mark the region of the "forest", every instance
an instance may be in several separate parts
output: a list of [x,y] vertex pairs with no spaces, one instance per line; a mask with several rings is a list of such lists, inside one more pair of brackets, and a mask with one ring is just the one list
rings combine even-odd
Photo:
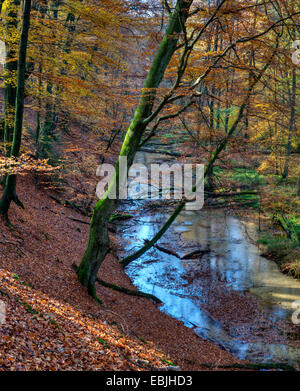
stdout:
[[300,370],[300,2],[290,0],[0,0],[0,371],[295,371]]

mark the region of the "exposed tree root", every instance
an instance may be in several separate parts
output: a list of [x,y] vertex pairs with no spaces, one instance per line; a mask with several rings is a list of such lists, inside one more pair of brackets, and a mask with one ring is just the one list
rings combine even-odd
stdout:
[[69,207],[75,210],[82,215],[86,217],[89,217],[91,213],[91,209],[88,207],[85,208],[79,205],[77,205],[73,202],[71,202],[67,200],[62,200],[55,196],[51,195],[50,194],[50,198],[51,198],[57,203],[60,205],[64,206]]
[[15,194],[12,200],[14,202],[15,202],[16,205],[23,209],[25,209],[24,205],[21,201],[16,194]]
[[114,284],[109,283],[101,279],[97,278],[96,277],[96,281],[102,285],[126,294],[128,295],[142,297],[150,299],[159,304],[163,302],[162,301],[154,295],[145,293],[140,291],[131,290]]
[[72,217],[67,216],[67,218],[73,221],[78,222],[82,224],[84,224],[89,225],[91,223],[80,219],[79,219]]
[[[67,218],[73,221],[81,223],[81,224],[90,225],[90,222],[87,222],[83,220],[72,217],[68,217],[67,215]],[[116,233],[116,229],[113,227],[108,227],[108,231],[114,233]]]
[[[128,295],[142,297],[150,299],[159,304],[163,302],[162,301],[154,295],[145,293],[140,291],[137,291],[129,289],[110,283],[98,278],[96,278],[96,282],[104,286],[120,292],[124,293]],[[78,267],[74,262],[72,265],[73,269],[77,272],[78,271]]]

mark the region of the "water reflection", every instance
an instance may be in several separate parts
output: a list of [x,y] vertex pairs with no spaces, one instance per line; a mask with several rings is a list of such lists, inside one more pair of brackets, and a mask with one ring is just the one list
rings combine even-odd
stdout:
[[208,247],[211,251],[210,264],[211,269],[220,275],[233,289],[242,291],[249,290],[261,297],[271,306],[276,304],[287,310],[292,310],[292,303],[300,298],[300,282],[281,273],[275,262],[261,257],[257,246],[250,242],[249,236],[252,238],[253,242],[257,239],[253,224],[244,224],[236,218],[231,216],[226,216],[224,212],[208,211],[200,211],[192,214],[184,212],[177,218],[175,230],[189,222],[189,231],[181,233],[187,244],[194,241],[204,247]]
[[[180,256],[173,256],[154,247],[140,258],[128,266],[126,270],[134,284],[141,290],[155,295],[161,299],[163,303],[161,310],[182,321],[189,327],[193,327],[196,333],[233,353],[238,357],[256,362],[281,361],[286,361],[291,363],[300,362],[300,350],[280,343],[248,342],[243,341],[239,336],[223,329],[221,324],[203,309],[203,302],[208,298],[202,296],[207,294],[208,287],[203,285],[209,283],[209,289],[214,289],[214,281],[223,281],[233,290],[240,292],[249,291],[263,298],[265,307],[270,311],[272,321],[290,316],[293,301],[300,299],[300,283],[293,279],[281,273],[275,263],[260,256],[258,248],[255,244],[256,232],[254,224],[244,224],[235,217],[228,216],[222,211],[204,211],[194,212],[184,211],[178,217],[167,235],[162,238],[159,244],[163,247],[175,249]],[[156,213],[147,215],[140,214],[126,233],[122,235],[124,239],[124,253],[130,253],[144,245],[144,240],[152,238],[168,215]],[[183,260],[179,258],[188,251],[192,251],[199,248],[209,250],[204,259]],[[138,162],[146,163],[153,162],[154,157],[141,153],[138,157]],[[206,268],[205,272],[198,267],[205,261]],[[200,277],[204,272],[209,274],[209,280]]]

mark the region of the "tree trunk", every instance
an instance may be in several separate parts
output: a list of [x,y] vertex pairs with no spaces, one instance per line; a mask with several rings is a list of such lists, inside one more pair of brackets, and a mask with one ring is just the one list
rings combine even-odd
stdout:
[[296,66],[293,66],[292,77],[292,89],[290,101],[291,106],[290,119],[288,138],[288,140],[286,150],[286,158],[282,179],[287,179],[289,172],[289,163],[292,147],[292,139],[294,132],[295,134],[296,122],[295,124],[296,116],[296,88],[297,84],[296,71]]
[[[14,123],[14,131],[11,152],[11,156],[17,158],[19,155],[21,143],[23,119],[24,107],[25,76],[26,68],[26,57],[30,20],[31,0],[25,0],[24,3],[22,27],[19,49],[17,85],[16,102],[16,109]],[[23,207],[16,194],[16,175],[8,175],[6,179],[5,186],[0,202],[0,213],[7,218],[9,208],[11,201],[15,201],[18,205]]]
[[[204,179],[206,178],[220,154],[224,149],[232,136],[235,132],[243,116],[244,110],[247,105],[252,92],[255,86],[260,80],[272,61],[274,57],[277,47],[277,46],[267,64],[263,68],[260,73],[253,81],[250,85],[247,92],[245,99],[240,107],[238,115],[232,126],[230,128],[226,136],[219,144],[215,150],[211,155],[210,159],[204,173]],[[152,247],[163,235],[171,225],[183,209],[187,201],[185,200],[181,200],[175,210],[171,215],[163,226],[152,239],[147,242],[145,246],[140,249],[136,252],[128,256],[121,261],[121,263],[124,267],[142,255]],[[195,191],[197,184],[191,190]]]
[[14,0],[13,2],[8,4],[8,8],[6,16],[7,20],[5,24],[5,43],[6,51],[5,74],[4,104],[4,138],[5,152],[6,156],[10,156],[11,146],[13,136],[16,95],[16,89],[15,80],[18,64],[16,57],[17,57],[16,44],[13,37],[15,37],[17,31],[18,19],[17,13],[20,2],[19,0]]
[[[157,89],[162,81],[165,71],[175,51],[179,36],[186,21],[189,9],[193,0],[178,0],[175,8],[170,17],[169,23],[165,34],[154,58],[149,72],[145,81],[142,96],[126,135],[119,157],[126,156],[128,167],[132,164],[143,134],[147,125],[146,119],[151,114]],[[110,191],[114,185],[119,183],[119,159],[115,169],[115,174],[106,193],[98,202],[93,212],[90,226],[89,239],[87,248],[78,270],[78,278],[81,283],[88,288],[88,292],[96,299],[95,287],[94,286],[98,271],[108,252],[110,247],[108,233],[108,223],[109,217],[117,205],[117,200],[109,199],[109,195]]]

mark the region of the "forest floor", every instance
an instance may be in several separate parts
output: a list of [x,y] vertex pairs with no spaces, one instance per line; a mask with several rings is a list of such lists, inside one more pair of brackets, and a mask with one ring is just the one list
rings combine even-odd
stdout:
[[[206,364],[216,369],[221,365],[232,365],[242,362],[212,343],[204,340],[181,322],[161,312],[158,305],[145,298],[131,296],[97,285],[97,295],[102,301],[102,306],[95,302],[77,280],[72,264],[79,264],[87,244],[89,224],[89,218],[83,215],[95,203],[95,185],[97,181],[95,171],[105,148],[105,142],[97,138],[90,140],[90,135],[72,127],[73,134],[66,136],[62,143],[63,169],[63,193],[58,193],[51,180],[37,189],[32,173],[18,178],[18,194],[25,206],[25,211],[13,204],[9,212],[11,228],[0,219],[0,299],[6,303],[6,323],[0,326],[0,370],[146,370],[173,365],[179,366],[181,370],[208,370]],[[107,257],[100,270],[99,276],[106,281],[136,290],[112,251]],[[106,162],[113,162],[118,155],[119,145],[115,143],[106,156]],[[30,135],[25,132],[24,140],[27,150],[32,151]],[[117,249],[119,244],[116,236],[110,233],[112,248]],[[57,198],[75,204],[75,209],[58,203]],[[27,115],[27,121],[34,129],[33,115]],[[240,301],[238,307],[247,310],[247,303]]]
[[[62,206],[49,197],[49,190],[35,188],[31,174],[20,178],[18,183],[19,195],[25,206],[24,211],[13,205],[10,211],[10,217],[13,227],[8,227],[3,220],[0,224],[0,297],[6,304],[6,323],[0,326],[0,370],[145,370],[177,364],[182,370],[200,370],[205,368],[200,364],[229,365],[240,362],[229,353],[208,342],[203,340],[181,322],[174,319],[161,312],[158,306],[149,299],[129,296],[98,285],[97,293],[103,302],[102,306],[96,303],[79,283],[72,267],[73,262],[79,264],[87,243],[88,225],[75,220],[80,220],[88,223],[88,219],[70,208]],[[101,277],[110,282],[134,289],[128,277],[120,266],[114,255],[110,254],[101,268]],[[113,243],[117,240],[112,236]]]

